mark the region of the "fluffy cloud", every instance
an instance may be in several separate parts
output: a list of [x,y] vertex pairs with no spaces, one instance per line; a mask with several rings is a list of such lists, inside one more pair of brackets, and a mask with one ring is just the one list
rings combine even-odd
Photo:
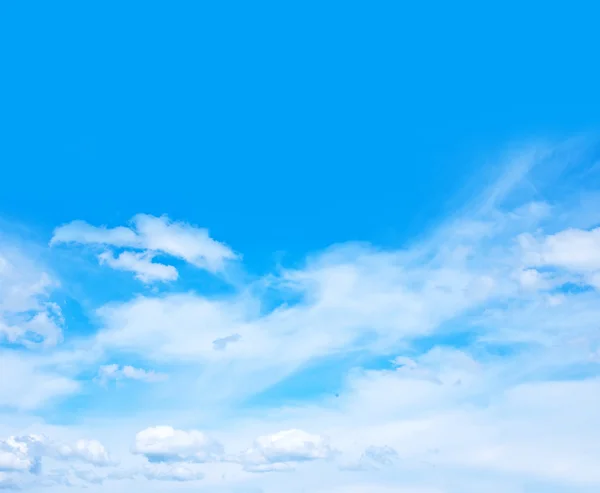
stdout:
[[180,222],[171,222],[167,216],[156,217],[144,214],[138,214],[131,220],[132,228],[123,227],[109,228],[92,226],[82,221],[74,221],[56,229],[50,244],[54,245],[62,243],[97,244],[125,248],[131,248],[144,251],[141,256],[130,253],[115,258],[105,254],[101,259],[115,268],[132,271],[145,280],[172,280],[174,272],[172,267],[151,263],[148,256],[156,252],[182,259],[198,267],[213,272],[223,271],[226,261],[237,259],[237,255],[227,246],[211,238],[207,230]]
[[[113,466],[117,463],[111,459],[104,446],[96,440],[78,440],[73,443],[69,443],[53,441],[42,435],[24,435],[10,437],[0,441],[0,487],[11,488],[21,488],[52,484],[71,485],[69,470],[43,470],[42,461],[46,459],[74,463],[81,463],[94,467],[102,467]],[[105,476],[96,473],[92,470],[86,470],[74,475],[91,483],[100,483]]]
[[578,275],[582,281],[600,289],[600,228],[588,230],[569,228],[546,236],[534,235],[526,232],[519,237],[519,243],[523,252],[524,260],[528,265],[540,267],[551,267],[566,270]]
[[526,250],[529,260],[533,263],[539,265],[547,265],[561,267],[578,272],[600,271],[600,228],[585,230],[570,228],[545,237],[539,241],[530,234],[525,234],[520,237],[521,244]]
[[319,459],[326,459],[332,455],[332,451],[324,438],[318,435],[310,434],[304,431],[295,429],[282,431],[271,435],[262,436],[256,439],[255,444],[255,450],[259,451],[264,458],[271,462],[295,462]]
[[326,439],[321,436],[312,434],[296,429],[289,429],[274,434],[257,437],[253,446],[241,455],[240,461],[249,472],[264,472],[289,469],[293,463],[332,458],[333,452]]
[[105,383],[111,380],[119,380],[128,379],[149,382],[157,382],[165,380],[166,376],[151,370],[146,370],[128,365],[122,366],[118,364],[102,365],[98,372],[98,379],[101,383]]
[[63,460],[74,460],[86,462],[98,466],[106,466],[113,465],[114,463],[104,446],[96,440],[77,440],[73,445],[65,444],[46,444],[45,446],[48,454]]
[[13,438],[10,438],[6,440],[0,440],[0,471],[30,471],[34,468],[35,462],[35,458],[29,455],[29,449],[26,443],[19,442]]
[[48,457],[59,460],[72,461],[77,461],[97,466],[103,467],[110,466],[115,464],[105,447],[99,441],[82,439],[78,440],[73,443],[56,442],[43,435],[27,435],[8,438],[5,443],[13,447],[13,450],[17,451],[32,460],[37,457]]
[[132,453],[143,455],[151,462],[155,463],[166,462],[192,462],[201,463],[216,460],[222,455],[223,451],[221,444],[210,438],[202,432],[197,430],[178,430],[168,426],[157,426],[142,430],[136,435]]

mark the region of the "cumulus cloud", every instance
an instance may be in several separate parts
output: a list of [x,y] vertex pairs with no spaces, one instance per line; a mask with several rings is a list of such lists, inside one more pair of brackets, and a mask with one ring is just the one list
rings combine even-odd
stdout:
[[106,449],[101,443],[96,440],[79,440],[72,444],[49,444],[45,445],[48,451],[47,453],[63,460],[73,460],[85,462],[98,466],[109,466],[115,463],[111,458]]
[[143,280],[173,280],[175,274],[174,267],[150,263],[151,256],[156,253],[160,253],[182,259],[198,267],[215,273],[223,270],[227,261],[235,260],[238,256],[227,246],[211,238],[207,230],[181,222],[173,222],[166,216],[157,217],[139,213],[131,220],[132,226],[111,228],[93,226],[81,221],[74,221],[56,229],[50,243],[52,245],[63,243],[93,244],[142,250],[142,254],[127,253],[116,258],[104,253],[100,260],[115,268],[132,271]]
[[274,434],[261,436],[255,440],[253,447],[241,454],[240,459],[246,470],[253,472],[264,472],[278,470],[287,470],[294,463],[331,458],[334,452],[324,437],[296,429],[289,429]]
[[118,364],[111,364],[109,365],[104,365],[99,368],[97,379],[104,384],[112,380],[123,380],[127,379],[148,382],[159,382],[166,379],[166,375],[150,370],[146,370],[128,365],[122,366]]
[[188,462],[197,463],[209,462],[218,459],[223,453],[222,445],[199,430],[180,430],[167,426],[157,426],[142,430],[136,434],[133,453],[143,455],[152,463]]
[[26,444],[15,440],[13,437],[6,440],[0,440],[0,471],[30,471],[34,468],[35,462],[35,458],[29,455],[29,449]]
[[524,233],[519,237],[519,243],[523,252],[524,261],[531,266],[546,267],[552,267],[566,270],[581,276],[581,280],[595,287],[599,286],[598,280],[600,275],[600,228],[587,230],[581,229],[569,228],[547,236]]
[[530,234],[523,234],[520,239],[522,245],[526,250],[528,257],[534,264],[555,266],[581,272],[595,271],[600,270],[600,228],[585,230],[570,228],[547,236],[538,241]]
[[[43,435],[22,435],[0,440],[0,481],[4,481],[3,486],[7,488],[22,488],[53,484],[72,485],[69,477],[72,471],[78,472],[78,469],[64,470],[53,470],[43,471],[42,466],[42,461],[47,459],[72,463],[79,463],[94,467],[104,467],[116,465],[103,445],[95,440],[78,440],[73,443],[54,441]],[[76,476],[88,482],[100,483],[105,476],[88,469],[80,471]]]
[[103,444],[96,440],[81,439],[71,443],[60,442],[54,441],[43,435],[26,435],[22,436],[11,437],[5,442],[21,453],[30,458],[34,457],[48,457],[59,460],[81,462],[101,467],[115,465],[115,461],[110,456]]

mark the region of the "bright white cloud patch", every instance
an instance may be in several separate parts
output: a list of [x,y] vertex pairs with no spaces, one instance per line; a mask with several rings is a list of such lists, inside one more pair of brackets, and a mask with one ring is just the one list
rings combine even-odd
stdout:
[[79,440],[72,444],[42,443],[48,455],[65,460],[77,460],[89,463],[98,466],[105,466],[112,465],[113,462],[104,446],[98,440]]
[[168,462],[196,462],[200,463],[216,460],[223,452],[222,445],[210,438],[203,432],[196,430],[178,430],[168,426],[157,426],[140,431],[136,436],[133,452],[144,456],[152,463]]
[[255,449],[260,452],[263,457],[271,462],[289,462],[321,459],[325,459],[331,456],[332,451],[324,438],[318,435],[310,434],[304,431],[295,429],[280,431],[272,435],[262,436],[256,439],[255,444]]
[[144,214],[138,214],[131,220],[132,228],[122,227],[110,228],[93,226],[81,221],[74,221],[56,229],[50,245],[65,243],[94,244],[141,250],[141,253],[126,251],[115,258],[109,253],[100,254],[100,260],[115,269],[133,271],[141,281],[148,282],[158,280],[173,280],[177,278],[177,272],[174,267],[151,262],[152,256],[158,253],[182,259],[198,267],[215,273],[223,270],[226,262],[237,258],[236,254],[227,246],[211,238],[207,230],[181,222],[173,222],[166,216],[156,217]]
[[296,429],[289,429],[270,435],[260,436],[255,441],[253,447],[244,452],[240,457],[240,461],[249,472],[267,472],[277,470],[289,470],[294,463],[330,458],[334,453],[325,438]]
[[531,235],[523,235],[520,242],[526,251],[527,257],[533,264],[556,266],[579,272],[600,271],[600,228],[589,230],[569,229],[545,237],[538,241]]
[[4,440],[0,440],[0,471],[29,471],[35,466],[34,458],[29,455],[29,450],[26,443],[19,442],[11,438]]
[[593,286],[600,287],[600,228],[585,230],[570,228],[547,236],[536,236],[526,233],[520,236],[519,240],[523,253],[525,262],[532,266],[547,267],[552,267],[565,270],[580,276],[578,279]]

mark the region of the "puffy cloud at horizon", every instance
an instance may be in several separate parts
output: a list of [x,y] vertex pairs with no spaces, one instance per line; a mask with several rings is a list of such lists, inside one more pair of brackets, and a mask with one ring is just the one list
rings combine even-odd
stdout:
[[198,430],[187,431],[174,429],[169,426],[157,426],[137,432],[133,449],[133,453],[145,456],[152,463],[168,462],[207,462],[217,460],[222,453],[222,446]]
[[292,469],[294,464],[315,460],[331,458],[334,452],[324,438],[318,435],[314,435],[298,429],[290,429],[256,438],[253,447],[247,450],[240,456],[239,460],[247,471],[254,472],[266,472]]

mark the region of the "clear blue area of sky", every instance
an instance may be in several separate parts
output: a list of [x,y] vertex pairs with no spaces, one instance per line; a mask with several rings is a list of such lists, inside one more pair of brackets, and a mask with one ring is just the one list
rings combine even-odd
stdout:
[[597,21],[600,11],[594,2],[312,2],[162,2],[146,1],[3,2],[0,6],[0,44],[2,48],[2,76],[0,80],[0,216],[33,226],[46,241],[55,225],[79,218],[94,224],[120,225],[136,213],[164,214],[209,228],[212,236],[245,255],[245,268],[260,274],[272,266],[275,252],[284,252],[291,261],[336,242],[353,240],[370,241],[382,246],[398,244],[444,213],[448,202],[485,162],[480,159],[516,139],[564,135],[597,129],[600,117]]

